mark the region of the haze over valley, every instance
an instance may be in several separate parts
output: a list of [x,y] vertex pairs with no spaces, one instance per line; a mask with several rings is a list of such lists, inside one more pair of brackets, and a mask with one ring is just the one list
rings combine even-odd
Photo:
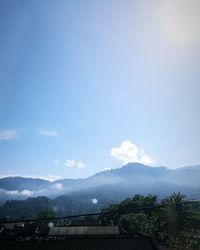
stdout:
[[[169,169],[165,167],[152,167],[138,163],[130,163],[120,168],[100,172],[87,178],[79,179],[62,179],[50,182],[46,180],[20,177],[9,177],[0,179],[0,193],[1,205],[0,214],[6,216],[16,216],[16,214],[22,215],[21,211],[22,207],[26,208],[23,213],[30,216],[36,215],[41,209],[56,210],[57,215],[62,215],[91,212],[97,212],[106,206],[111,204],[120,202],[124,199],[134,196],[136,194],[141,194],[146,195],[150,194],[155,195],[161,200],[175,192],[180,192],[186,195],[187,199],[200,199],[200,165],[173,169]],[[38,206],[34,213],[31,206]],[[8,200],[19,200],[18,202]]]

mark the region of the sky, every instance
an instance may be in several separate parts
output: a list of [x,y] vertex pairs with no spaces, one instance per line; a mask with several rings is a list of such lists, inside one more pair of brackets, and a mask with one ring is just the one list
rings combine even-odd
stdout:
[[61,178],[83,178],[105,169],[116,168],[130,162],[138,162],[153,166],[165,166],[173,168],[199,164],[200,160],[200,108],[200,70],[200,35],[199,22],[200,1],[196,0],[91,0],[0,0],[0,176],[14,175],[35,176],[52,179]]

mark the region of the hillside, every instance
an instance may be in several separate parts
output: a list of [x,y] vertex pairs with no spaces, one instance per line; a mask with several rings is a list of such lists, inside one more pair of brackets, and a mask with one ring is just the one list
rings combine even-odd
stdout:
[[137,163],[130,163],[120,168],[104,171],[84,179],[63,179],[52,182],[46,180],[20,177],[9,177],[0,179],[0,199],[1,203],[9,199],[25,199],[29,197],[46,196],[54,198],[60,195],[69,195],[75,192],[96,192],[102,192],[102,190],[106,189],[106,193],[110,190],[119,189],[117,196],[125,198],[124,197],[123,193],[128,195],[134,193],[140,192],[141,193],[153,193],[161,196],[173,191],[182,190],[193,198],[197,198],[195,196],[197,191],[200,187],[200,166],[186,167],[172,170],[165,167],[152,167]]
[[[159,201],[173,193],[179,191],[184,194],[190,199],[200,199],[200,184],[198,181],[200,178],[200,166],[182,168],[173,170],[162,167],[151,167],[136,163],[130,163],[120,168],[98,173],[88,178],[75,180],[69,179],[64,179],[51,182],[45,180],[17,177],[9,177],[0,179],[0,197],[2,205],[5,201],[0,210],[0,214],[4,216],[7,215],[16,217],[22,215],[26,216],[35,215],[42,210],[52,210],[61,215],[76,213],[95,212],[112,203],[119,202],[126,198],[138,193],[146,195],[149,194],[157,195]],[[93,203],[94,198],[97,202]]]

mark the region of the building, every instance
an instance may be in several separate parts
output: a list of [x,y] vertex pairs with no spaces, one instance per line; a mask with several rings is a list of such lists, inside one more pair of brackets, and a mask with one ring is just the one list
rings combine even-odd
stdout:
[[[131,235],[125,234],[121,234],[118,226],[77,226],[59,227],[53,226],[49,228],[29,224],[28,226],[18,227],[14,229],[7,229],[2,227],[6,237],[2,237],[3,233],[1,236],[0,249],[4,250],[33,250],[31,249],[44,250],[46,249],[51,250],[63,250],[122,250],[157,250],[158,248],[155,241],[150,237],[140,236],[142,237],[135,237]],[[41,231],[41,227],[42,229],[42,234]]]

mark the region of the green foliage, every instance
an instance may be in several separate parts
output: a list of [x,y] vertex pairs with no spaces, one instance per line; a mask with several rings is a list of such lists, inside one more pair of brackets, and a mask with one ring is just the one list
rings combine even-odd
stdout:
[[169,197],[168,198],[163,200],[162,203],[163,205],[167,205],[166,206],[163,210],[165,211],[163,211],[166,217],[166,219],[168,230],[171,234],[176,235],[180,234],[180,232],[189,226],[188,223],[188,217],[189,215],[188,210],[188,206],[184,204],[182,204],[186,197],[179,192],[178,193],[174,193]]
[[184,201],[186,197],[187,196],[183,195],[179,192],[178,193],[174,193],[169,197],[163,200],[162,203],[163,204],[170,204],[172,205],[180,203]]
[[41,211],[38,215],[38,219],[52,219],[56,217],[54,212],[50,211]]
[[168,234],[166,238],[166,244],[171,248],[169,249],[180,250],[199,250],[200,248],[200,238],[199,240],[200,231],[198,230],[193,230],[189,231],[182,231],[179,236],[180,237],[177,237],[173,235]]
[[112,205],[102,211],[101,217],[102,221],[106,224],[112,223],[120,225],[121,229],[126,232],[136,235],[141,234],[151,235],[152,234],[156,235],[158,240],[160,240],[163,245],[167,245],[170,249],[181,250],[195,250],[200,249],[200,241],[199,237],[200,233],[200,217],[199,217],[200,211],[200,204],[182,204],[186,197],[180,193],[174,193],[169,197],[165,199],[159,205],[157,202],[157,197],[150,195],[146,196],[140,195],[136,195],[133,197],[125,200],[118,204]]
[[143,233],[141,234],[151,235],[155,230],[156,224],[158,223],[157,219],[159,219],[155,216],[151,216],[150,218],[147,214],[143,213],[139,213],[135,214],[131,213],[130,214],[126,214],[121,216],[119,221],[119,225],[122,227],[127,231],[132,234]]
[[0,214],[2,218],[6,218],[8,215],[10,219],[36,219],[41,211],[55,211],[57,217],[75,215],[80,214],[95,213],[100,212],[102,208],[107,206],[112,202],[107,200],[100,196],[94,196],[100,201],[96,204],[93,204],[92,201],[93,196],[90,195],[86,196],[80,195],[82,196],[76,195],[70,197],[65,195],[52,199],[45,197],[39,197],[29,198],[25,200],[14,200],[6,201],[0,208]]
[[[121,214],[133,212],[134,211],[138,213],[138,212],[142,212],[150,214],[154,210],[156,206],[157,198],[156,196],[149,195],[147,196],[136,194],[134,197],[126,199],[119,204],[115,204],[110,206],[107,208],[102,210],[101,219],[105,224],[108,223],[108,224],[112,222],[115,224],[118,223]],[[106,214],[106,213],[110,213],[111,214]],[[149,209],[149,207],[151,208],[153,209]]]
[[[185,196],[180,193],[174,193],[169,197],[158,203],[156,196],[148,195],[146,196],[137,194],[131,198],[126,199],[120,203],[111,205],[108,206],[109,202],[102,199],[101,196],[97,197],[99,202],[95,207],[91,200],[91,196],[85,197],[76,196],[72,197],[64,196],[52,200],[45,197],[30,198],[24,201],[7,201],[1,208],[2,213],[4,216],[9,215],[14,218],[28,218],[51,219],[55,217],[78,214],[97,212],[101,210],[100,218],[102,223],[106,225],[111,224],[119,225],[124,231],[135,235],[144,234],[149,235],[154,234],[161,243],[170,247],[170,249],[181,250],[195,250],[200,249],[199,237],[200,233],[200,203],[192,203],[184,204],[181,202],[185,201]],[[95,218],[91,217],[86,217],[82,219],[88,222],[92,222]],[[55,213],[51,211],[56,211],[56,216]],[[105,207],[102,211],[102,207]]]
[[150,195],[146,196],[137,194],[132,198],[130,198],[125,200],[121,202],[119,206],[119,210],[124,211],[124,210],[135,211],[147,211],[146,207],[147,208],[148,208],[148,211],[152,211],[149,208],[150,208],[154,209],[156,205],[157,197],[155,196]]
[[111,205],[106,209],[102,210],[101,219],[104,224],[112,224],[110,223],[118,224],[126,231],[133,234],[141,233],[150,235],[152,233],[159,230],[160,226],[160,222],[158,212],[155,213],[155,209],[157,208],[157,197],[150,195],[146,196],[137,194],[134,197],[126,199],[119,204]]

